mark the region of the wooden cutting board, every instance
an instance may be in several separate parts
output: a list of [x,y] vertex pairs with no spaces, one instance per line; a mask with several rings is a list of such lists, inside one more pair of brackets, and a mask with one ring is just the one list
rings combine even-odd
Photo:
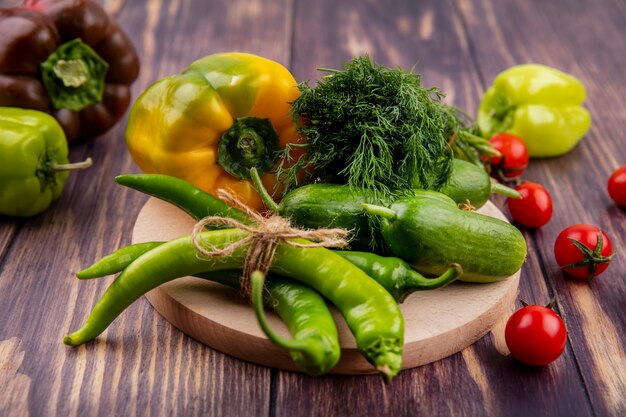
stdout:
[[[403,369],[419,366],[441,359],[464,349],[486,334],[497,321],[505,319],[511,312],[517,291],[520,272],[503,281],[489,284],[454,283],[444,288],[413,293],[400,307],[405,319],[405,341],[403,361]],[[184,277],[163,285],[145,295],[155,309],[171,323],[189,336],[219,351],[256,364],[288,370],[297,370],[287,352],[277,347],[268,340],[258,325],[253,311],[233,289],[193,277]],[[155,198],[150,198],[138,215],[132,237],[133,243],[149,241],[168,240],[190,234],[195,222],[183,212],[171,205]],[[330,373],[349,374],[363,374],[376,372],[357,350],[355,341],[341,315],[333,308],[333,313],[337,323],[342,350],[340,361]],[[287,329],[276,315],[268,311],[268,319],[272,327],[282,335],[289,337]],[[507,220],[492,203],[487,203],[479,212]]]

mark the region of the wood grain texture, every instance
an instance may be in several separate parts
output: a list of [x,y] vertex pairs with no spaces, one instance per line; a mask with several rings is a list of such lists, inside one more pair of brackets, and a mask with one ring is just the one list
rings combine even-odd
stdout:
[[[485,83],[489,84],[498,72],[515,63],[537,62],[553,66],[573,74],[582,80],[588,90],[586,106],[594,119],[589,135],[570,153],[560,158],[547,159],[530,166],[526,178],[541,182],[551,192],[555,207],[553,220],[541,230],[527,234],[539,262],[526,268],[527,274],[543,277],[548,293],[542,299],[557,296],[559,310],[569,329],[569,345],[583,379],[587,398],[594,412],[600,415],[618,415],[626,412],[626,317],[623,313],[626,302],[626,264],[622,258],[626,225],[625,210],[616,206],[610,199],[606,190],[607,179],[615,168],[626,163],[626,140],[622,127],[626,119],[626,83],[613,70],[626,67],[626,55],[616,52],[615,47],[626,43],[626,8],[623,2],[570,2],[569,7],[550,2],[534,2],[494,1],[468,2],[458,1],[459,7],[467,23],[469,37],[473,41],[476,61]],[[607,233],[616,249],[616,257],[609,270],[590,285],[572,281],[561,273],[553,258],[552,251],[555,238],[562,229],[576,223],[595,224]],[[498,54],[493,52],[493,43],[489,39],[496,40]],[[532,297],[535,302],[540,302],[541,298]]]
[[1,263],[13,239],[17,233],[20,226],[20,222],[16,220],[11,220],[0,217],[0,263]]
[[[71,176],[62,198],[43,214],[29,220],[0,219],[0,415],[17,416],[77,415],[344,416],[409,416],[420,415],[489,416],[617,416],[626,414],[626,335],[626,263],[623,258],[626,211],[614,205],[606,193],[606,180],[613,169],[626,163],[626,86],[623,75],[626,64],[626,4],[621,0],[528,0],[361,1],[245,0],[101,0],[107,9],[116,15],[136,45],[142,60],[142,73],[132,89],[135,97],[157,78],[177,72],[199,56],[231,49],[256,53],[288,65],[298,80],[317,80],[316,67],[336,67],[356,54],[368,53],[381,63],[409,68],[416,63],[425,85],[439,85],[448,95],[446,100],[474,113],[482,93],[498,72],[520,62],[542,62],[575,74],[588,86],[588,107],[595,121],[589,134],[575,150],[562,158],[534,161],[524,176],[548,186],[556,205],[553,219],[544,229],[523,231],[530,246],[529,258],[521,273],[520,298],[541,304],[557,295],[557,308],[570,330],[565,354],[547,368],[526,368],[508,357],[502,339],[503,323],[469,348],[442,361],[400,373],[390,386],[376,376],[326,376],[317,378],[255,366],[209,349],[178,331],[140,299],[96,342],[73,350],[60,344],[63,335],[82,321],[109,281],[77,282],[72,273],[129,241],[134,219],[146,197],[114,185],[115,174],[137,171],[122,140],[125,121],[97,140],[71,147],[71,159],[94,158],[94,168]],[[618,255],[608,271],[589,286],[568,280],[558,269],[552,257],[553,241],[562,227],[581,222],[598,224],[609,234]],[[19,0],[0,0],[0,8],[17,4]],[[504,207],[504,199],[495,199],[497,206]]]

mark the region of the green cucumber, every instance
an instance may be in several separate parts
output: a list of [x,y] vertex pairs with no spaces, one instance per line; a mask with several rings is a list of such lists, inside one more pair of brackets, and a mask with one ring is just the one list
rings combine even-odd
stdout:
[[431,191],[423,191],[415,196],[398,199],[388,207],[365,204],[363,210],[380,217],[380,233],[388,250],[396,256],[408,262],[420,273],[437,275],[443,273],[451,263],[459,263],[465,272],[460,280],[474,282],[492,282],[501,280],[517,272],[522,266],[526,258],[527,250],[525,239],[519,230],[505,221],[471,211],[459,210],[452,199],[433,198],[431,194],[442,194]]
[[[361,211],[361,204],[365,202],[371,202],[366,193],[352,190],[346,185],[322,183],[316,183],[303,186],[295,189],[284,196],[278,207],[278,212],[282,215],[291,218],[294,223],[307,228],[340,227],[353,231],[355,238],[355,243],[359,247],[368,247],[371,236],[369,230],[368,217]],[[519,193],[510,188],[492,181],[486,171],[477,165],[462,160],[454,159],[453,174],[448,183],[439,191],[451,198],[459,205],[463,206],[467,204],[476,209],[482,207],[488,200],[493,191],[514,198],[519,198]]]
[[482,207],[489,199],[492,193],[502,194],[514,198],[520,198],[519,193],[515,190],[498,183],[491,179],[485,169],[473,163],[458,159],[455,159],[453,163],[453,173],[448,182],[439,191],[453,199],[459,205],[464,205],[468,204],[475,209]]
[[371,226],[368,221],[368,217],[363,211],[361,205],[366,202],[366,194],[351,191],[347,185],[317,183],[303,186],[291,191],[283,197],[278,206],[278,212],[281,216],[289,218],[291,222],[299,226],[311,229],[328,228],[342,228],[351,231],[351,240],[350,244],[353,249],[369,249],[372,239]]

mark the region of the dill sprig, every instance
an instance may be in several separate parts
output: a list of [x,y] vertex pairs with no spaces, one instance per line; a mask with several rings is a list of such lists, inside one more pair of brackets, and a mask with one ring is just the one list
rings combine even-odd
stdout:
[[279,173],[288,189],[298,186],[297,172],[307,172],[302,183],[317,181],[343,183],[368,191],[376,200],[403,194],[410,188],[438,189],[446,183],[452,171],[453,150],[449,142],[465,125],[453,108],[442,102],[444,95],[437,87],[422,88],[420,75],[397,68],[389,68],[372,62],[368,56],[360,56],[344,65],[342,70],[321,70],[329,73],[312,88],[307,81],[299,85],[301,96],[292,103],[292,114],[300,132],[307,140],[307,153],[289,168],[280,168]]

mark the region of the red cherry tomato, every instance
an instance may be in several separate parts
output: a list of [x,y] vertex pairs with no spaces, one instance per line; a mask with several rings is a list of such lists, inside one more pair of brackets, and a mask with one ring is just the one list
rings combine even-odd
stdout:
[[561,355],[565,348],[567,332],[563,321],[551,308],[537,305],[530,305],[517,310],[509,319],[505,328],[505,341],[513,357],[527,365],[544,366],[554,361]]
[[521,184],[515,188],[520,193],[521,198],[517,199],[513,198],[508,198],[507,203],[509,211],[515,221],[525,226],[535,228],[543,226],[549,222],[553,212],[553,206],[552,199],[546,188],[537,183],[528,181]]
[[586,279],[590,280],[596,276],[600,275],[608,267],[611,260],[613,251],[611,243],[607,235],[596,226],[585,224],[577,224],[564,229],[557,237],[555,243],[554,252],[557,263],[566,274],[578,279]]
[[618,205],[622,206],[626,206],[626,166],[622,166],[616,170],[615,170],[609,179],[608,184],[608,192],[610,196]]
[[517,136],[507,133],[501,133],[493,136],[489,140],[493,147],[499,151],[502,155],[501,157],[493,157],[490,159],[491,171],[494,176],[498,176],[504,180],[509,180],[520,176],[527,167],[529,162],[529,156],[527,148],[523,140]]

